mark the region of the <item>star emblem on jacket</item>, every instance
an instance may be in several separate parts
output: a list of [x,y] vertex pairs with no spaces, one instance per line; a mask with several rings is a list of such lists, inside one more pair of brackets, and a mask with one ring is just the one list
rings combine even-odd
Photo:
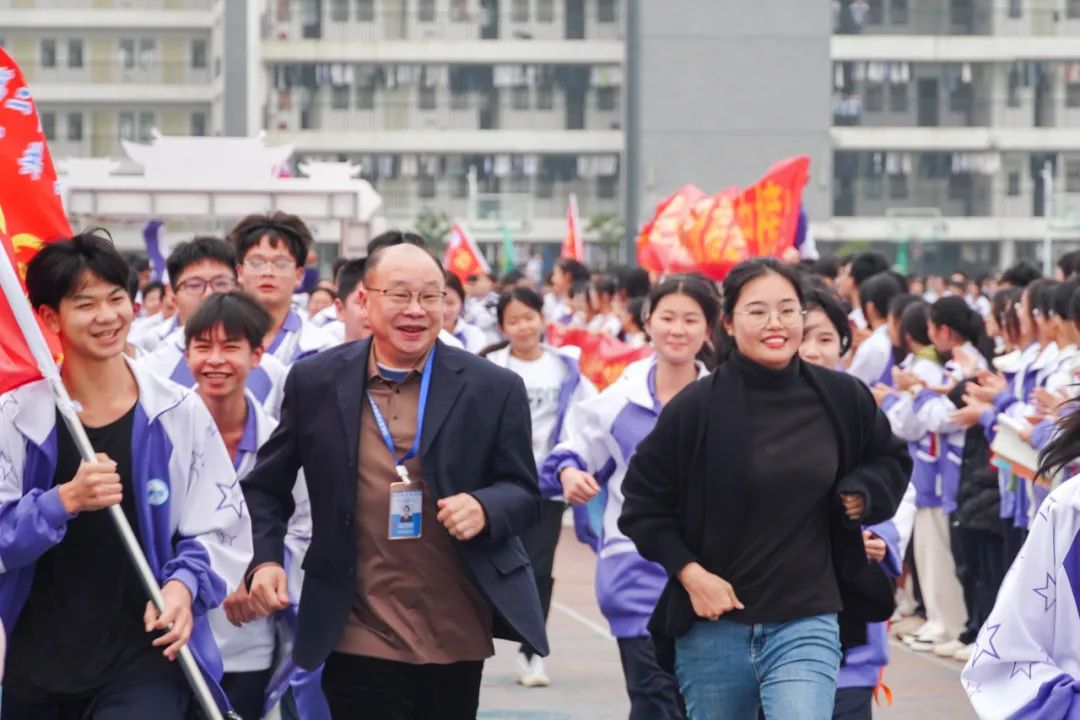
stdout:
[[216,509],[219,511],[230,509],[236,512],[238,518],[242,518],[243,514],[244,500],[243,494],[239,479],[235,479],[230,483],[217,482],[216,485],[222,497]]
[[17,474],[16,476],[14,465],[7,453],[0,450],[0,477],[6,485],[18,486]]

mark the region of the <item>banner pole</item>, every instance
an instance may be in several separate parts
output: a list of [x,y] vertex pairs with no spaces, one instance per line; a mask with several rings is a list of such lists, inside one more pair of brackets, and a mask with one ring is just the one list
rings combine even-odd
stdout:
[[[64,386],[50,350],[27,300],[8,253],[0,250],[0,286],[39,369],[51,390],[57,407],[84,461],[95,462],[96,454],[79,418],[73,402]],[[128,556],[133,563],[145,591],[160,613],[164,607],[164,600],[152,570],[120,505],[112,505],[107,510]],[[199,705],[209,720],[224,720],[189,647],[185,645],[179,652],[180,664]]]

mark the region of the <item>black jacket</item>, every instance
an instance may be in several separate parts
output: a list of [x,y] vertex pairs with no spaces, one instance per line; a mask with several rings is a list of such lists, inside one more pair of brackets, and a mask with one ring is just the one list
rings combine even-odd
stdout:
[[[710,376],[693,383],[666,406],[651,434],[639,444],[623,483],[624,507],[618,526],[634,541],[641,555],[662,565],[670,576],[650,623],[660,663],[672,668],[674,639],[689,630],[696,619],[688,594],[675,575],[694,560],[722,577],[734,542],[740,532],[745,501],[747,430],[739,409],[745,406],[745,383],[731,363],[724,363]],[[905,443],[893,436],[888,420],[877,407],[868,389],[857,378],[802,363],[800,371],[819,395],[835,427],[840,455],[832,522],[832,554],[844,607],[840,635],[845,647],[865,643],[865,623],[886,620],[893,611],[892,586],[884,573],[866,558],[860,527],[892,518],[908,484],[912,463]],[[866,511],[860,522],[846,519],[838,493],[859,491],[866,499]]]
[[[990,448],[982,426],[977,424],[966,432],[956,501],[957,506],[951,517],[952,522],[962,529],[985,531],[1000,535],[1002,531],[1002,522],[999,516],[1000,496],[997,470],[990,463]],[[958,384],[949,397],[959,408],[965,405],[962,398],[967,388],[967,381]]]
[[[305,571],[294,656],[300,666],[311,669],[323,662],[339,641],[356,592],[356,533],[353,526],[358,484],[359,427],[366,382],[370,340],[331,349],[295,364],[287,378],[280,424],[259,451],[256,465],[242,485],[251,516],[254,548],[253,568],[265,562],[283,563],[285,527],[293,511],[292,490],[299,469],[304,469],[311,505],[313,538],[302,567]],[[491,603],[496,637],[526,642],[546,655],[547,641],[537,590],[527,556],[517,536],[540,520],[540,499],[531,442],[531,417],[524,385],[518,376],[466,352],[437,343],[420,451],[424,475],[441,497],[468,491],[483,505],[489,524],[485,532],[467,543],[454,541],[464,568]]]

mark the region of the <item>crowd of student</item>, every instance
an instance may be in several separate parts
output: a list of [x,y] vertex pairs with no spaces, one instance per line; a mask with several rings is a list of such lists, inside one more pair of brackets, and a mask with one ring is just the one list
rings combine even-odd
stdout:
[[[544,500],[539,522],[522,536],[546,618],[552,595],[554,558],[568,504],[577,537],[596,551],[596,600],[617,641],[633,718],[868,717],[888,659],[887,622],[900,598],[892,630],[913,649],[969,662],[965,683],[978,711],[993,717],[1001,684],[1024,674],[1034,697],[1065,703],[1075,651],[1054,665],[1054,640],[1003,665],[1006,620],[993,624],[997,594],[1029,531],[1070,503],[1047,482],[1027,480],[991,466],[990,448],[1004,413],[1060,476],[1079,453],[1080,420],[1059,433],[1080,363],[1080,252],[1061,257],[1058,279],[1044,278],[1026,262],[974,282],[958,271],[946,279],[900,277],[878,253],[790,265],[767,259],[743,263],[720,286],[696,274],[651,279],[640,267],[595,274],[576,260],[559,259],[542,287],[523,272],[446,279],[439,341],[481,356],[521,377],[528,398],[535,466]],[[286,376],[297,361],[372,334],[362,301],[364,285],[365,259],[341,259],[325,281],[305,271],[313,238],[301,219],[282,213],[244,217],[225,238],[197,237],[172,249],[164,282],[142,282],[103,236],[91,233],[42,251],[27,276],[30,300],[52,330],[65,337],[65,374],[96,448],[111,459],[83,465],[41,382],[0,397],[0,560],[5,574],[0,613],[10,639],[2,709],[5,720],[105,707],[180,704],[184,692],[143,633],[164,630],[154,644],[172,658],[186,641],[242,718],[256,718],[281,701],[284,717],[330,718],[318,671],[301,671],[289,658],[312,524],[304,478],[295,484],[286,540],[289,606],[265,619],[242,581],[252,545],[241,483],[281,416]],[[104,578],[90,573],[119,545],[103,514],[84,512],[115,504],[121,475],[142,485],[122,506],[168,591],[164,613],[147,607],[135,574]],[[554,348],[543,341],[549,324],[573,325],[655,351],[600,392],[581,374],[575,348]],[[1075,603],[1052,594],[1076,581],[1063,558],[1071,516],[1037,537],[1052,549],[1051,567],[1010,574],[1015,601],[1047,613],[1073,608],[1058,641],[1076,631]],[[525,643],[518,658],[518,681],[529,688],[550,684],[540,649]],[[106,353],[126,355],[114,378],[80,376],[80,366]],[[106,643],[88,641],[69,653],[71,633],[89,626],[118,628]],[[392,231],[373,240],[368,251],[421,239]],[[1007,641],[1030,651],[1020,628]]]

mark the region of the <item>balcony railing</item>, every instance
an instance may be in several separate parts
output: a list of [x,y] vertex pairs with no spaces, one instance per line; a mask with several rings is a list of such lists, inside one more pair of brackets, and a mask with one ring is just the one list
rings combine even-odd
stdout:
[[993,34],[1050,36],[1074,33],[1080,17],[1075,5],[1068,2],[1059,7],[1055,0],[940,0],[936,7],[926,0],[841,0],[834,13],[834,33],[839,34],[909,35],[989,35]]
[[43,63],[41,59],[27,60],[17,58],[28,82],[39,84],[45,83],[60,84],[130,84],[205,85],[211,81],[210,67],[192,67],[190,62],[168,62],[150,59],[138,59],[132,62],[120,60],[98,61],[85,61],[73,68],[68,60],[59,59],[51,65]]
[[144,11],[167,10],[192,11],[209,10],[226,0],[31,0],[0,0],[0,10],[19,9],[64,10],[70,9],[85,10],[121,10]]
[[1048,92],[1034,95],[1029,87],[1013,96],[965,96],[927,99],[918,97],[915,88],[911,88],[907,99],[898,104],[890,95],[890,87],[886,85],[880,97],[871,100],[865,93],[833,94],[833,124],[837,127],[923,127],[927,128],[990,127],[1017,129],[1074,126],[1080,121],[1080,88],[1074,91]]

